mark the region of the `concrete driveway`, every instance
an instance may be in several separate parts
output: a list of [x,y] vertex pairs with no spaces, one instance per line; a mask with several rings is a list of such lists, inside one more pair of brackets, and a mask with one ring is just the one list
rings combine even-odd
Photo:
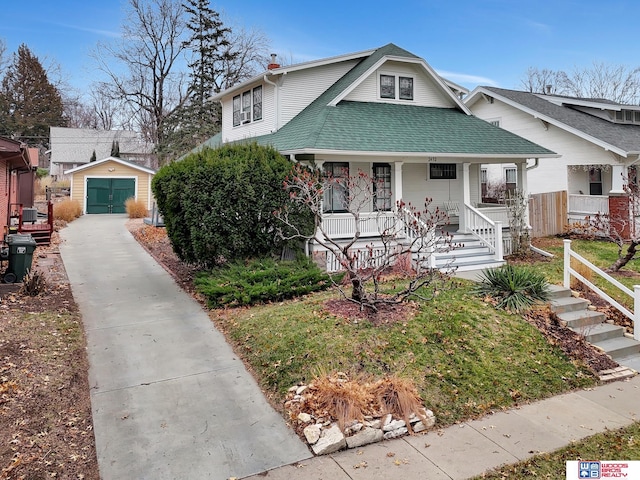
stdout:
[[89,377],[98,462],[102,479],[223,479],[250,475],[312,457],[309,450],[287,426],[280,415],[270,407],[256,383],[197,302],[179,288],[168,274],[136,242],[126,228],[124,215],[84,215],[60,232],[63,239],[60,249],[76,301],[82,314],[86,334],[90,368]]

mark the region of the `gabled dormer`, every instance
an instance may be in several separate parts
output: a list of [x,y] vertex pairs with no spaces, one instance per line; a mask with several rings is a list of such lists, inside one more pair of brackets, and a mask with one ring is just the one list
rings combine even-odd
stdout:
[[469,113],[460,98],[467,91],[461,87],[445,81],[422,59],[392,44],[380,48],[282,67],[273,59],[267,70],[253,78],[216,95],[211,99],[222,102],[222,142],[236,141],[276,133],[298,115],[313,104],[319,107],[331,107],[343,102],[370,102],[428,107],[450,108]]

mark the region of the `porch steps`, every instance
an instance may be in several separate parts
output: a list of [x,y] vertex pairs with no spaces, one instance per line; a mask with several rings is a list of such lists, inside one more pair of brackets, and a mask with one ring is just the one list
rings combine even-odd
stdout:
[[479,270],[487,268],[497,268],[506,262],[497,262],[493,257],[489,248],[471,234],[467,234],[456,232],[452,238],[452,245],[456,247],[447,252],[435,252],[437,268],[456,268],[456,271],[460,271]]
[[623,327],[605,322],[606,316],[600,312],[588,309],[590,302],[584,299],[573,297],[570,289],[555,285],[551,285],[551,298],[550,307],[564,324],[579,334],[584,336],[586,340],[604,351],[620,364],[636,372],[640,371],[640,343],[627,335]]

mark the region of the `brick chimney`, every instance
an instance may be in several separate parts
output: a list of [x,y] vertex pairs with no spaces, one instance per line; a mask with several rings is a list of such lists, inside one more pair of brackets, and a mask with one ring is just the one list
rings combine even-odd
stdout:
[[277,55],[272,53],[271,56],[271,62],[267,65],[268,70],[272,70],[280,67],[281,65],[277,63],[276,64],[276,59]]

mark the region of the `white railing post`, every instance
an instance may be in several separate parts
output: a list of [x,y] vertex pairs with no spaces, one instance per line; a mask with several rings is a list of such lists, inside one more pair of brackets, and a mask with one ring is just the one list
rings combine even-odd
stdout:
[[633,285],[634,299],[633,322],[634,334],[634,339],[640,342],[640,285]]
[[504,257],[503,241],[502,237],[503,233],[502,226],[502,221],[495,221],[495,259],[498,261],[502,261]]
[[570,288],[570,258],[571,244],[571,240],[566,239],[563,241],[564,245],[564,257],[563,274],[564,272],[563,279],[563,286],[566,288]]

